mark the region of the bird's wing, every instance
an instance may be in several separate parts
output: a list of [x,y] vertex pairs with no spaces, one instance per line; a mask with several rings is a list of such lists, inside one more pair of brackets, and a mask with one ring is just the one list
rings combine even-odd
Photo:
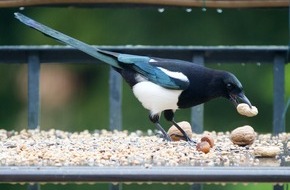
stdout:
[[145,56],[132,55],[126,54],[122,54],[101,50],[94,47],[83,42],[66,35],[42,24],[20,13],[15,13],[15,17],[23,23],[28,26],[41,32],[46,35],[55,39],[63,43],[71,46],[75,48],[112,66],[118,68],[122,68],[127,66],[131,68],[148,79],[148,80],[166,88],[173,89],[178,89],[183,90],[187,88],[189,84],[188,78],[184,78],[177,77],[172,75],[172,72],[164,72],[165,70],[150,64],[150,58]]
[[163,87],[171,89],[185,90],[188,86],[189,85],[189,81],[186,76],[181,77],[173,74],[175,73],[159,66],[157,66],[153,65],[149,62],[156,61],[150,58],[151,57],[126,54],[119,54],[118,57],[118,61],[125,64],[130,65],[132,69],[136,71],[138,73],[144,76],[150,81]]

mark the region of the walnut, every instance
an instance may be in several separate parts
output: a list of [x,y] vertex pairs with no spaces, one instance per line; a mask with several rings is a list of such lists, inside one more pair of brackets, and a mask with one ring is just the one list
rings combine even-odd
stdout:
[[255,131],[254,130],[251,126],[247,125],[244,125],[246,126],[236,128],[236,129],[231,132],[230,138],[233,143],[242,146],[251,145],[255,141],[256,135]]
[[242,104],[238,104],[237,109],[238,113],[242,115],[244,115],[250,117],[256,116],[258,113],[258,109],[254,106],[251,107],[251,109],[249,105],[245,103],[240,103]]
[[[167,133],[171,137],[172,141],[175,141],[184,140],[183,134],[173,125],[169,128],[169,129]],[[185,132],[188,136],[190,138],[192,138],[192,131],[191,126],[188,122],[184,121],[177,123]]]

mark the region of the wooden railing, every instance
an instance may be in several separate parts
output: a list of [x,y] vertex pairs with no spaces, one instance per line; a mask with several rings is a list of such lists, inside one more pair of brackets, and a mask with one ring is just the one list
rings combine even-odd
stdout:
[[0,7],[12,7],[31,6],[64,5],[76,5],[76,6],[80,5],[84,6],[87,5],[91,6],[92,5],[96,6],[103,5],[117,5],[115,4],[142,6],[146,5],[149,6],[168,6],[191,7],[201,7],[224,8],[242,8],[265,7],[285,7],[289,6],[289,0],[275,0],[271,1],[267,0],[157,0],[159,1],[153,0],[2,0],[0,3]]

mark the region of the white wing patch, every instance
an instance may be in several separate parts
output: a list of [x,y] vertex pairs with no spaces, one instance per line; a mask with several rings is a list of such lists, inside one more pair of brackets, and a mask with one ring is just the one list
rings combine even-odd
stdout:
[[187,81],[185,82],[189,81],[187,77],[182,73],[180,72],[176,72],[170,71],[161,67],[157,67],[169,76],[173,78],[180,79],[178,80]]
[[153,114],[158,114],[165,110],[170,109],[174,110],[178,109],[177,103],[179,97],[182,92],[182,90],[172,90],[164,88],[149,81],[142,81],[144,82],[140,82],[133,86],[133,92],[137,99],[142,103],[143,107],[149,110]]
[[157,60],[151,58],[149,61],[150,62],[157,62]]
[[137,74],[135,75],[135,79],[139,84],[139,82],[148,81],[148,79],[142,75],[141,74]]

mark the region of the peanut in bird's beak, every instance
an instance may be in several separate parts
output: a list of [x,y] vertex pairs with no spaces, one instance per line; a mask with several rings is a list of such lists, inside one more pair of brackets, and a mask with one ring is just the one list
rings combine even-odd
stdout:
[[252,105],[248,98],[247,98],[243,92],[238,93],[240,94],[230,94],[230,99],[236,107],[237,107],[237,106],[240,102],[248,104],[251,109],[252,107]]

